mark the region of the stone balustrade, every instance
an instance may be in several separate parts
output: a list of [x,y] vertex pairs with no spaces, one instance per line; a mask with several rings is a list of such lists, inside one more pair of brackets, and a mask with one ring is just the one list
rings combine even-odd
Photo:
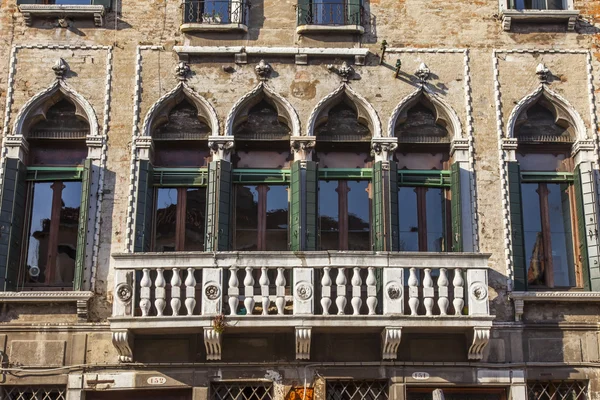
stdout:
[[481,352],[487,341],[492,318],[489,314],[487,255],[459,253],[281,252],[224,252],[220,253],[157,253],[115,254],[115,297],[111,327],[121,337],[126,333],[194,327],[204,329],[209,359],[219,359],[221,329],[215,327],[215,318],[223,314],[224,325],[232,321],[237,328],[268,327],[288,327],[296,329],[297,347],[305,350],[296,353],[299,359],[309,358],[311,328],[364,326],[382,329],[384,344],[386,358],[395,358],[402,328],[473,328],[473,342],[469,356],[473,359],[481,358]]

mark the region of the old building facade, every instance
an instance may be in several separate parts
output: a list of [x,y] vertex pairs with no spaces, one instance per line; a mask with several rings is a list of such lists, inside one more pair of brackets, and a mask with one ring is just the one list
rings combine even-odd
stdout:
[[1,397],[8,399],[95,399],[118,398],[247,400],[320,399],[419,399],[446,398],[535,400],[600,399],[600,313],[598,93],[600,2],[589,0],[490,0],[445,2],[438,0],[135,0],[4,0],[0,2],[0,60],[5,67],[0,82],[3,133],[0,170],[0,313]]

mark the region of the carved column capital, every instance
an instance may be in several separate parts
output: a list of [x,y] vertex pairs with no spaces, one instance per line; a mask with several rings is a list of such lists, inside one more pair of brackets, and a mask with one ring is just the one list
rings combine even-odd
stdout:
[[6,157],[11,158],[17,158],[24,162],[28,153],[29,149],[28,143],[25,137],[21,135],[15,135],[13,136],[9,135],[4,138],[4,145],[7,149]]
[[469,139],[455,139],[451,141],[450,156],[457,162],[464,162],[468,161],[469,155]]
[[148,136],[139,136],[135,138],[136,155],[137,159],[144,160],[150,160],[153,149],[153,142],[152,137]]
[[506,156],[505,161],[516,161],[516,150],[518,146],[518,142],[517,139],[513,138],[503,138],[501,144],[502,150],[505,152]]
[[316,136],[291,136],[291,149],[294,155],[294,161],[310,161],[312,157],[312,153],[313,149],[316,144]]
[[595,153],[593,140],[577,140],[572,147],[572,154],[574,161],[576,165],[582,162],[593,162],[595,157],[594,153]]
[[388,137],[384,138],[372,138],[372,152],[374,155],[376,162],[381,161],[390,161],[392,157],[398,146],[398,138],[394,137]]
[[208,144],[214,161],[230,161],[231,153],[234,147],[234,136],[210,136]]

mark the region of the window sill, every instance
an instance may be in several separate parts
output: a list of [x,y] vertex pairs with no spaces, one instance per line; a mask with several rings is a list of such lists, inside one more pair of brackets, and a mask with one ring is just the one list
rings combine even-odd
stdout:
[[515,304],[515,321],[521,321],[524,309],[524,302],[531,302],[600,302],[600,292],[578,291],[530,291],[526,292],[512,292],[510,295]]
[[504,31],[510,31],[512,22],[515,21],[522,21],[535,23],[540,22],[567,22],[567,31],[574,31],[576,20],[579,15],[579,10],[515,10],[511,9],[502,11],[502,22]]
[[357,25],[337,25],[339,26],[331,25],[299,25],[296,30],[297,34],[318,33],[353,33],[364,34],[364,27]]
[[99,27],[103,26],[103,19],[105,12],[104,6],[100,5],[53,5],[33,4],[31,5],[20,5],[19,10],[23,15],[27,26],[31,26],[32,24],[33,17],[48,17],[61,18],[68,17],[72,18],[87,17],[94,17],[95,25]]
[[48,303],[77,303],[77,314],[80,320],[88,320],[88,303],[94,294],[90,291],[24,291],[22,292],[0,292],[0,303],[33,303],[37,304]]
[[244,33],[248,32],[248,27],[245,25],[240,23],[220,24],[194,23],[185,23],[180,26],[180,31],[185,33],[186,32],[244,32]]

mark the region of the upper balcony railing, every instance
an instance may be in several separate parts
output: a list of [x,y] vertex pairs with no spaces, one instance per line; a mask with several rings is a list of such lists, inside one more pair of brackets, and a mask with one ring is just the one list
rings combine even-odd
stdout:
[[182,27],[182,31],[189,30],[211,30],[220,30],[235,27],[244,27],[239,29],[247,30],[247,22],[250,4],[247,0],[210,0],[190,1],[186,0],[183,4]]
[[342,2],[326,2],[320,3],[314,2],[304,5],[298,5],[297,10],[297,21],[298,29],[303,31],[308,30],[311,26],[317,30],[324,30],[353,27],[352,29],[364,32],[364,27],[369,18],[366,12],[362,6],[357,4],[350,4],[346,1]]

